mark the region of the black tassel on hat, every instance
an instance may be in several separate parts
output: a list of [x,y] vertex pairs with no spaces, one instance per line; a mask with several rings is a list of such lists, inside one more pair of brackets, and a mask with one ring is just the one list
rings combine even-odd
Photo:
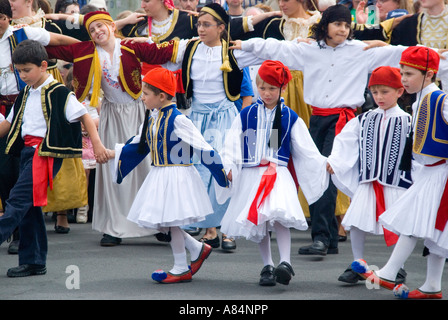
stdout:
[[[282,136],[281,114],[281,98],[279,97],[275,112],[271,134],[270,141],[269,139],[268,145],[269,147],[277,150],[280,148]],[[277,141],[274,141],[275,136],[277,136]],[[280,95],[281,93],[282,87],[280,87]],[[277,133],[277,135],[273,134],[272,133]]]
[[149,111],[147,108],[145,112],[145,117],[142,130],[139,144],[137,152],[140,154],[144,154],[145,152],[145,148],[147,137],[147,132],[149,117]]
[[402,156],[399,166],[399,170],[406,171],[410,171],[412,168],[412,159],[413,139],[413,130],[411,130],[411,131],[406,139],[405,145]]

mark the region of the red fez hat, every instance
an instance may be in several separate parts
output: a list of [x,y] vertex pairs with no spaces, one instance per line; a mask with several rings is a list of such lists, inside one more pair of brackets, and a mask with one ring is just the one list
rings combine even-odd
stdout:
[[370,78],[369,82],[368,87],[375,85],[383,85],[398,89],[403,87],[401,80],[400,69],[388,66],[380,66],[373,71]]
[[157,67],[147,72],[142,81],[147,83],[174,97],[176,93],[176,89],[177,83],[175,75],[172,71],[162,67]]
[[424,71],[432,71],[437,74],[440,60],[439,54],[435,51],[429,48],[421,46],[412,46],[407,48],[407,49],[403,51],[400,63],[401,65],[405,65],[414,68]]
[[260,78],[265,82],[271,85],[279,87],[283,87],[293,78],[288,68],[279,61],[267,60],[263,62],[258,71]]

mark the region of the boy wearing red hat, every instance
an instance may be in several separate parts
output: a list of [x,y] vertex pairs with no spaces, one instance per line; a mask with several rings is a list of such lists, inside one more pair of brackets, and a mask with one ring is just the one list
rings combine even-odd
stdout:
[[[259,284],[263,286],[273,286],[277,282],[287,285],[294,274],[290,261],[291,240],[290,229],[306,230],[308,226],[297,196],[297,189],[294,181],[297,179],[309,203],[316,201],[328,187],[329,177],[325,170],[326,158],[321,155],[313,141],[303,120],[291,109],[285,105],[281,93],[291,79],[290,70],[279,61],[266,60],[259,69],[256,82],[260,96],[256,103],[243,109],[234,121],[230,130],[227,134],[222,154],[225,168],[232,185],[226,194],[222,189],[218,191],[219,201],[225,202],[230,195],[230,202],[221,224],[221,231],[229,236],[242,237],[258,243],[263,263]],[[269,234],[271,230],[275,231],[280,255],[280,264],[275,268],[272,260]],[[288,169],[291,160],[291,169]]]
[[[150,153],[153,166],[139,190],[129,211],[128,220],[148,229],[154,229],[169,235],[174,258],[174,266],[168,273],[158,269],[152,275],[153,280],[163,283],[172,283],[190,281],[212,250],[210,245],[198,241],[182,230],[181,226],[204,220],[213,210],[204,185],[192,161],[192,151],[199,155],[202,163],[209,169],[220,186],[227,187],[228,181],[219,155],[206,141],[191,121],[178,110],[172,99],[176,92],[176,79],[174,73],[164,68],[158,67],[148,72],[143,79],[142,92],[142,99],[147,109],[145,120],[139,130],[139,134],[132,138],[125,144],[116,144],[114,150],[108,150],[110,158],[114,158],[114,181],[119,183]],[[191,267],[187,265],[186,248],[191,253]]]
[[[403,157],[401,165],[404,170],[409,170],[411,165],[405,161],[413,158],[412,164],[414,183],[380,218],[380,222],[388,229],[400,235],[393,252],[385,266],[375,273],[369,269],[365,261],[355,261],[352,266],[371,282],[376,281],[382,286],[390,289],[394,288],[394,294],[400,298],[421,299],[442,299],[441,282],[445,261],[448,256],[448,229],[446,225],[448,218],[448,165],[446,161],[448,157],[448,104],[445,93],[438,88],[434,81],[438,72],[440,57],[434,50],[424,47],[410,47],[404,51],[400,62],[403,85],[407,92],[417,94],[416,101],[413,105],[413,118],[411,130],[409,137],[409,153],[408,157]],[[415,247],[418,238],[423,238],[425,247],[424,254],[427,259],[427,274],[425,283],[416,290],[410,291],[404,284],[393,287],[393,277],[410,255]],[[440,66],[446,71],[445,61]]]
[[[401,196],[412,183],[410,172],[404,172],[398,168],[404,150],[406,138],[411,126],[411,116],[401,109],[397,102],[398,98],[403,94],[404,90],[399,69],[386,66],[381,66],[372,72],[368,86],[379,108],[364,113],[349,121],[335,138],[331,154],[328,158],[327,170],[332,174],[332,179],[337,188],[351,197],[351,203],[341,223],[345,230],[350,230],[350,238],[354,260],[364,259],[364,246],[367,234],[384,235],[386,245],[390,246],[396,243],[398,236],[384,228],[378,221],[379,216]],[[340,276],[337,280],[348,283],[355,283],[363,279],[349,267]],[[405,270],[401,270],[393,279],[401,284],[405,279]]]

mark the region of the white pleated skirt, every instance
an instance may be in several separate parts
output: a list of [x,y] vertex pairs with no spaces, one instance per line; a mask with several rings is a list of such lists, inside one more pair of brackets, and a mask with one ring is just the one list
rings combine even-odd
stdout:
[[227,210],[221,222],[221,231],[228,236],[233,237],[244,237],[249,240],[256,242],[260,242],[272,228],[276,221],[288,228],[293,228],[299,230],[307,230],[308,226],[298,198],[296,186],[288,169],[282,165],[277,168],[277,177],[274,186],[272,190],[258,210],[258,224],[255,225],[247,219],[250,207],[258,189],[261,178],[267,167],[244,168],[241,172],[238,183],[231,187],[236,188],[233,193]]
[[425,239],[425,244],[431,252],[448,257],[448,229],[446,226],[443,233],[435,228],[437,213],[448,176],[448,164],[438,165],[440,166],[428,167],[424,167],[419,171],[418,175],[414,180],[414,184],[389,208],[380,217],[380,222],[388,229],[399,234],[421,238]]
[[214,213],[206,189],[198,172],[194,166],[167,166],[165,167],[153,167],[146,178],[137,194],[129,212],[128,219],[142,227],[150,229],[155,229],[159,230],[165,227],[182,226],[204,220],[207,215]]
[[[345,230],[349,231],[351,227],[355,227],[365,232],[377,235],[381,235],[384,234],[383,227],[376,218],[376,196],[374,190],[373,184],[368,182],[369,183],[361,183],[356,190],[354,194],[349,207],[341,223]],[[406,189],[387,186],[383,186],[385,205],[386,210],[406,191]]]

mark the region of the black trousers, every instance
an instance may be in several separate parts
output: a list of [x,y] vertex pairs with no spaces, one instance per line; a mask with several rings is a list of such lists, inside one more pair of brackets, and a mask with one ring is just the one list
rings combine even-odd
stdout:
[[[0,244],[6,240],[18,226],[20,234],[19,253],[19,265],[28,264],[36,264],[45,265],[48,248],[46,229],[45,223],[41,208],[33,206],[33,186],[32,169],[33,157],[35,149],[32,147],[24,147],[21,153],[20,162],[20,170],[18,179],[11,191],[6,204],[4,215],[0,217]],[[61,159],[55,159],[53,169],[53,175],[56,175],[62,163]]]
[[[338,248],[338,225],[335,212],[337,193],[337,189],[330,179],[330,183],[328,188],[324,193],[321,198],[310,206],[311,229],[311,233],[313,241],[321,241],[330,248]],[[312,115],[310,119],[310,134],[322,155],[329,156],[331,153],[335,136],[335,128],[339,115],[321,116]]]

